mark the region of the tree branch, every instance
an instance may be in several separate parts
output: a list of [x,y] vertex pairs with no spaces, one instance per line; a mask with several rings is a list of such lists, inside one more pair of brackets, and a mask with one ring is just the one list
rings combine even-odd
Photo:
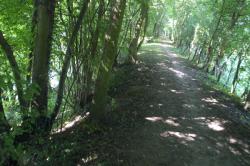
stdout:
[[9,124],[5,116],[4,109],[2,101],[2,90],[0,87],[0,133],[4,132],[9,130],[10,128]]
[[69,66],[71,57],[72,57],[72,53],[71,50],[77,36],[77,34],[79,30],[86,12],[88,8],[88,5],[90,0],[85,0],[87,1],[84,1],[79,15],[78,16],[76,24],[75,24],[71,35],[67,46],[67,49],[65,57],[63,64],[59,82],[59,86],[57,96],[56,102],[54,107],[53,112],[51,116],[51,124],[49,125],[52,125],[60,109],[63,97],[65,81],[66,79]]
[[26,103],[24,99],[23,86],[22,87],[21,73],[15,58],[13,52],[12,48],[11,47],[3,35],[2,31],[0,29],[0,44],[2,48],[5,53],[10,65],[14,76],[14,80],[16,85],[18,98],[20,106],[21,106],[21,110],[22,110],[26,107]]

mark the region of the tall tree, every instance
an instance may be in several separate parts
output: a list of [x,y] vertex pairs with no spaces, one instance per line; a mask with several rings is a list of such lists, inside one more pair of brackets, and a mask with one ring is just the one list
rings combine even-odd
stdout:
[[54,18],[55,7],[56,3],[55,0],[35,0],[34,6],[37,15],[36,18],[37,25],[36,25],[34,33],[35,33],[33,59],[32,78],[32,83],[37,86],[38,93],[35,94],[34,99],[32,103],[33,109],[38,110],[38,116],[36,119],[36,127],[43,128],[47,128],[48,122],[49,122],[47,117],[48,115],[47,109],[48,103],[48,92],[50,61],[51,51],[52,37]]
[[95,92],[91,109],[91,115],[94,119],[98,121],[102,120],[103,116],[105,115],[105,111],[106,97],[109,86],[110,75],[112,70],[113,63],[114,63],[117,52],[118,40],[122,25],[124,13],[126,5],[126,0],[111,0],[111,9],[110,7],[111,12],[109,20],[109,24],[108,29],[105,35],[105,39],[102,58],[102,61],[100,65],[95,88]]

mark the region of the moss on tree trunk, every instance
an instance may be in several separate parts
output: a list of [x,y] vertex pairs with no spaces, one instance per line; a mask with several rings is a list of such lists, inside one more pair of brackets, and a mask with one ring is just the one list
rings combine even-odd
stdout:
[[107,92],[109,87],[110,74],[111,74],[113,64],[117,53],[118,41],[123,19],[125,7],[126,7],[126,0],[112,0],[111,11],[109,22],[109,27],[105,35],[104,50],[102,57],[103,57],[102,61],[99,68],[98,75],[96,82],[95,88],[95,92],[91,109],[91,116],[92,116],[94,120],[99,121],[102,119],[105,114],[105,109]]

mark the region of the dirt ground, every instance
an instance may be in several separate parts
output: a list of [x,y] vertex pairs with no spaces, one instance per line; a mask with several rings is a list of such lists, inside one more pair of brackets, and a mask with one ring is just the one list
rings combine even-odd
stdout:
[[140,57],[141,62],[137,65],[131,66],[125,66],[120,69],[122,72],[122,80],[110,92],[116,100],[117,109],[116,107],[117,116],[111,116],[111,123],[105,132],[95,132],[85,131],[83,126],[74,127],[65,132],[56,135],[50,140],[50,144],[41,146],[45,153],[42,158],[34,158],[36,165],[101,165],[149,166],[250,166],[250,130],[241,122],[240,117],[241,113],[229,97],[207,86],[200,79],[200,72],[193,68],[183,59],[177,56],[171,49],[171,45],[167,42],[150,43],[143,47]]

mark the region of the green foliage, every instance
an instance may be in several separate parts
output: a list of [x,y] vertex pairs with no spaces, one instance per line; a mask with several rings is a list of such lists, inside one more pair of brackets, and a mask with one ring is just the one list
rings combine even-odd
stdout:
[[[235,94],[241,95],[246,87],[248,87],[249,77],[249,67],[248,63],[249,59],[249,44],[250,40],[248,19],[250,14],[249,5],[250,5],[249,1],[225,0],[216,1],[200,0],[196,0],[192,1],[172,1],[172,5],[168,6],[169,16],[169,22],[167,27],[168,33],[176,45],[178,47],[182,49],[184,54],[188,54],[189,58],[198,63],[197,65],[201,67],[215,75],[216,79],[230,89],[233,85],[236,89]],[[241,65],[237,67],[237,58],[243,56]],[[239,70],[239,72],[235,71]]]
[[[1,146],[0,155],[0,165],[2,165],[6,164],[5,162],[11,159],[13,161],[17,161],[18,163],[22,163],[21,158],[22,158],[23,150],[24,150],[22,145],[20,144],[17,146],[14,145],[15,135],[17,133],[14,133],[10,134],[5,132],[0,134],[0,142],[1,140],[0,148]],[[18,132],[18,130],[15,130],[15,132]]]

